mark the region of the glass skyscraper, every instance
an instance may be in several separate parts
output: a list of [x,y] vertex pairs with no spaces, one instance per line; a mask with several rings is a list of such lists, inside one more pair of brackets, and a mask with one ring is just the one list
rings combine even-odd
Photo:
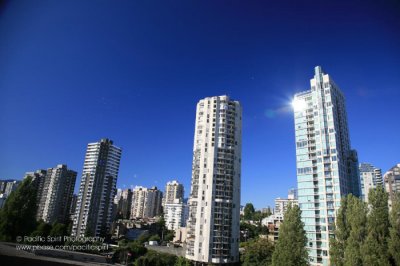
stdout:
[[357,153],[351,149],[345,103],[345,99],[342,93],[330,76],[322,71],[321,67],[316,66],[314,78],[310,81],[312,89],[295,94],[293,103],[295,123],[297,175],[298,187],[298,197],[299,205],[302,211],[302,221],[304,222],[308,240],[307,246],[309,253],[309,260],[311,265],[329,265],[329,238],[333,237],[333,231],[335,220],[342,196],[350,193],[360,197],[360,190]]

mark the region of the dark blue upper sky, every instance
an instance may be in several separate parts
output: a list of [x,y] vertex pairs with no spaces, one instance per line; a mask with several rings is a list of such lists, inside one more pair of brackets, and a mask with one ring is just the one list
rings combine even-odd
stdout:
[[273,198],[286,196],[288,188],[296,186],[296,175],[293,115],[288,106],[294,93],[308,89],[314,66],[319,65],[332,76],[346,96],[352,146],[358,150],[360,161],[372,163],[385,171],[400,161],[399,119],[400,73],[400,6],[398,1],[96,1],[27,1],[7,1],[0,11],[0,178],[21,178],[25,172],[64,163],[78,172],[79,183],[87,143],[107,137],[123,149],[118,187],[137,185],[164,187],[167,180],[176,179],[184,183],[187,194],[190,189],[191,168],[196,102],[203,97],[226,94],[241,102],[243,107],[242,203],[251,201],[259,208],[273,204]]

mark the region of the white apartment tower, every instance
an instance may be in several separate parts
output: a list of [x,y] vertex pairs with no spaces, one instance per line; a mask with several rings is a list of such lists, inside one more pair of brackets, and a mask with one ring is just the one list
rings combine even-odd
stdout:
[[152,218],[157,216],[161,214],[162,192],[155,187],[149,188],[142,187],[140,186],[136,186],[133,191],[132,198],[131,219],[138,218]]
[[41,197],[39,203],[37,214],[37,220],[41,219],[45,222],[51,224],[55,222],[67,223],[70,217],[70,211],[76,179],[77,172],[68,169],[66,165],[60,164],[53,168],[48,168],[45,175],[44,180],[43,188],[41,192]]
[[189,216],[187,224],[187,245],[186,258],[201,264],[232,264],[239,261],[239,238],[241,163],[242,110],[239,102],[230,100],[228,96],[210,97],[200,100],[197,105],[193,152],[191,191],[189,201]]
[[330,76],[322,71],[321,67],[316,66],[314,77],[311,81],[311,89],[303,92],[297,93],[294,98],[293,103],[295,122],[296,150],[298,193],[298,199],[308,240],[307,246],[309,253],[309,261],[311,265],[329,265],[329,239],[332,237],[336,214],[340,206],[341,197],[349,193],[360,197],[360,191],[357,153],[351,149],[345,104],[345,99],[342,93]]
[[175,180],[169,182],[168,181],[165,190],[165,192],[163,200],[163,205],[168,204],[176,203],[176,199],[177,199],[181,202],[183,202],[184,193],[184,189],[183,185],[179,183]]
[[121,149],[113,145],[113,141],[106,139],[102,139],[98,142],[88,143],[80,186],[78,194],[76,210],[73,223],[72,232],[72,236],[98,236],[106,234],[109,230],[112,222],[113,206],[113,202],[116,191],[116,187],[121,155]]
[[140,186],[136,186],[133,190],[132,196],[131,217],[130,216],[131,219],[138,218],[143,218],[144,209],[146,198],[147,190],[148,189]]
[[170,230],[175,230],[182,227],[185,227],[189,212],[188,205],[176,199],[176,203],[171,203],[165,204],[164,209],[164,216],[165,224],[169,231]]
[[362,199],[366,202],[368,202],[368,197],[370,189],[379,186],[383,187],[383,181],[382,176],[381,169],[377,168],[372,165],[368,163],[360,163],[359,168],[360,177],[361,193]]

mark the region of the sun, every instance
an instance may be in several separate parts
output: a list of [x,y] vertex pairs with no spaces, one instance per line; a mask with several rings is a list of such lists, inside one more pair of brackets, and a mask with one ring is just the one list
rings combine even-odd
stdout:
[[306,107],[306,103],[303,99],[299,99],[295,98],[292,102],[292,106],[295,112],[296,111],[301,111],[305,109]]

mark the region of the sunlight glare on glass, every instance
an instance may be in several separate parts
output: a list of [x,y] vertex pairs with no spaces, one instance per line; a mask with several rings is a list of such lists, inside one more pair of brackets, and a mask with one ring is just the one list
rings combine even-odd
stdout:
[[295,112],[296,111],[300,111],[305,109],[306,107],[306,102],[304,100],[298,99],[294,99],[292,102],[292,106]]

